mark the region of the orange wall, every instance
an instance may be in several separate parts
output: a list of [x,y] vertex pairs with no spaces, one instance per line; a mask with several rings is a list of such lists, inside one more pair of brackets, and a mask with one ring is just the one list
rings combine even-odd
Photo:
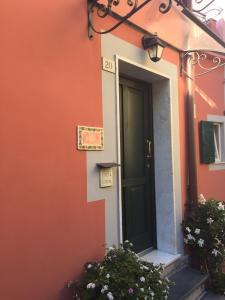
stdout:
[[[0,89],[1,93],[0,110],[0,137],[1,141],[0,160],[1,169],[0,178],[0,237],[1,241],[0,254],[0,299],[9,300],[64,300],[62,289],[65,282],[80,274],[84,262],[102,257],[105,227],[104,202],[87,203],[86,194],[86,153],[76,150],[75,127],[79,125],[102,126],[101,87],[100,37],[95,35],[93,42],[87,39],[86,1],[80,0],[11,1],[3,0],[1,12],[1,45],[0,49],[1,71]],[[186,199],[185,154],[185,105],[184,101],[185,87],[183,79],[179,77],[180,122],[182,199]],[[140,47],[142,34],[123,25],[115,34]],[[166,48],[164,57],[178,66],[179,74],[179,55],[173,51]],[[107,20],[108,26],[112,20]]]
[[[221,68],[208,74],[198,78],[196,81],[195,90],[196,114],[197,117],[196,122],[198,123],[202,120],[207,120],[207,115],[210,114],[224,116],[225,107],[224,90],[224,70],[225,69]],[[198,170],[198,192],[203,194],[207,197],[225,201],[225,170],[219,170],[213,171],[208,169],[208,165],[204,164],[200,164],[199,151],[199,131],[197,130],[196,134],[197,140],[196,147]]]
[[104,201],[86,204],[86,152],[77,152],[75,144],[75,126],[79,124],[102,126],[101,103],[100,43],[98,38],[93,44],[89,42],[86,35],[86,11],[83,0],[8,1],[4,0],[1,4],[1,43],[0,52],[1,68],[0,89],[1,93],[0,108],[0,164],[1,168],[0,179],[0,270],[0,299],[9,300],[53,300],[59,299],[64,283],[79,273],[85,261],[101,257],[103,253],[104,233]]

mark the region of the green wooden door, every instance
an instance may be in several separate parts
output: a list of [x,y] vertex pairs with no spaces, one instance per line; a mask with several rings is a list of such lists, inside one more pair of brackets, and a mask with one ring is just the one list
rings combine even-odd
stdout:
[[156,246],[155,235],[155,216],[154,193],[154,168],[153,145],[153,132],[151,91],[150,84],[141,83],[132,81],[126,79],[120,78],[120,103],[121,145],[122,195],[123,229],[123,239],[131,241],[134,245],[134,251],[139,252]]

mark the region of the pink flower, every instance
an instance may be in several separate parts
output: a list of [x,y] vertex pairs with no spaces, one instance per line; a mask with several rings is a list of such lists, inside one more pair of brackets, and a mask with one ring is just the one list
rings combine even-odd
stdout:
[[128,293],[131,294],[135,291],[131,288],[129,288]]

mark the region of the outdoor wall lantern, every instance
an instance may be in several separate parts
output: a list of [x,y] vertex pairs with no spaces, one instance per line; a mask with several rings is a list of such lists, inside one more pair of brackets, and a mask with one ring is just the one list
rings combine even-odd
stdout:
[[143,36],[142,41],[143,48],[148,51],[149,56],[150,58],[153,62],[157,62],[161,59],[163,51],[165,47],[165,45],[158,37],[156,33],[153,37],[145,36]]

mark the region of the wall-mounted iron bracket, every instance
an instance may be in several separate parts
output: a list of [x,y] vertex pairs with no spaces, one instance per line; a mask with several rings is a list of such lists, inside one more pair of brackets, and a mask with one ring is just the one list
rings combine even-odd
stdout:
[[[119,6],[121,0],[106,0],[106,4],[100,3],[100,0],[87,0],[88,16],[88,36],[90,39],[93,38],[93,33],[102,34],[110,33],[111,32],[117,28],[126,21],[137,12],[149,3],[155,0],[146,0],[144,1],[140,4],[138,4],[139,0],[124,0],[124,2],[126,1],[128,7],[130,7],[130,11],[125,15],[121,16],[113,12],[113,7]],[[97,15],[98,17],[103,18],[107,17],[108,16],[115,16],[116,14],[116,17],[119,21],[111,27],[105,30],[98,30],[94,24],[93,18],[93,14],[96,9]],[[164,14],[166,14],[171,9],[173,0],[164,0],[164,2],[160,3],[159,6],[159,11]]]
[[185,51],[180,54],[181,70],[180,68],[181,74],[182,76],[183,72],[185,75],[191,77],[187,74],[186,69],[186,64],[188,63],[192,66],[198,68],[195,68],[194,77],[196,78],[204,75],[220,68],[225,66],[225,53],[209,49],[199,49],[197,50],[191,50]]

